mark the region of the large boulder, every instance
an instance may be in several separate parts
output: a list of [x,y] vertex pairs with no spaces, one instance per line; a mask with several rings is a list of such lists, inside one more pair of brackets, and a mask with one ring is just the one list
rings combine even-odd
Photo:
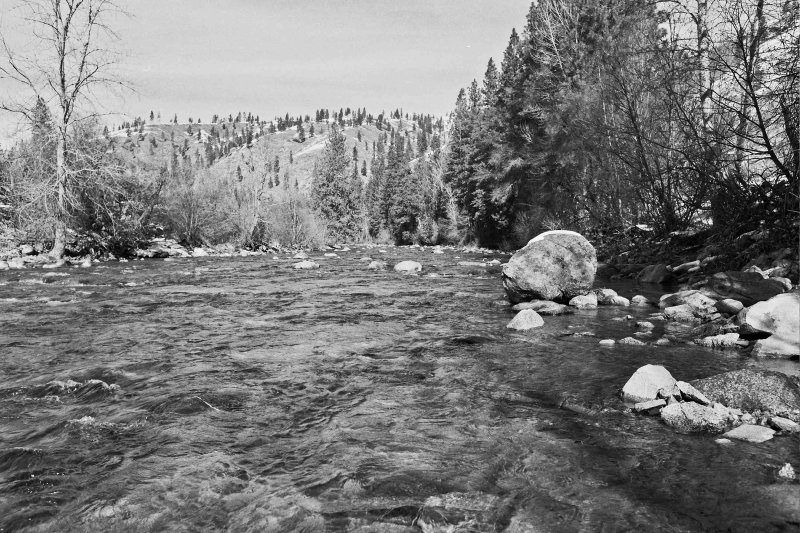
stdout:
[[772,334],[768,338],[757,341],[752,354],[759,356],[788,357],[800,355],[800,293],[786,293],[774,297],[766,301],[756,303],[746,311],[745,322],[755,330]]
[[713,402],[718,402],[730,407],[752,412],[757,410],[768,411],[772,414],[784,417],[794,421],[800,421],[800,378],[773,371],[754,369],[741,369],[698,380],[692,381],[691,384]]
[[668,425],[672,427],[677,431],[683,433],[690,433],[703,431],[713,433],[722,433],[727,427],[727,420],[721,414],[710,407],[693,402],[687,402],[681,403],[677,402],[667,406],[661,410],[661,418]]
[[624,400],[635,403],[651,401],[657,399],[659,390],[664,389],[670,390],[675,386],[676,381],[667,369],[659,365],[652,365],[648,364],[638,369],[624,385],[622,391]]
[[576,296],[587,294],[592,288],[597,268],[596,250],[582,235],[571,231],[558,230],[543,233],[534,238],[524,247],[515,253],[503,268],[503,284],[509,299],[513,303],[537,299],[556,301],[565,303]]
[[784,292],[786,289],[783,283],[774,279],[765,279],[759,272],[747,272],[729,271],[715,274],[707,280],[702,290],[706,295],[716,299],[734,299],[740,301],[746,306],[750,306],[759,301],[764,301]]

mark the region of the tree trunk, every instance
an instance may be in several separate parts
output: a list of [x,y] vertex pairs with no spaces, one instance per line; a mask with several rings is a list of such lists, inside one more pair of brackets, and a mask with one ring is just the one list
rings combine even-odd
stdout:
[[49,254],[50,257],[56,260],[63,258],[66,244],[66,227],[67,217],[66,194],[67,169],[66,168],[66,142],[63,131],[59,131],[58,135],[56,153],[56,171],[57,193],[56,204],[54,212],[54,239],[53,246]]

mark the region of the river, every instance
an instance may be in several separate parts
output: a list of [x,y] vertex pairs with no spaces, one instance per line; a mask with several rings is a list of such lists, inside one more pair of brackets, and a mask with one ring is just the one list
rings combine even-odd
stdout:
[[[738,351],[717,351],[690,345],[600,347],[598,339],[627,337],[635,331],[631,323],[612,319],[630,314],[643,319],[655,309],[603,307],[545,319],[545,326],[530,332],[511,332],[504,327],[513,315],[504,301],[498,267],[458,266],[458,261],[481,261],[482,255],[452,252],[440,255],[411,248],[355,248],[331,258],[312,253],[320,270],[294,271],[291,256],[154,260],[100,264],[90,269],[0,271],[0,531],[367,531],[390,532],[475,531],[784,531],[800,528],[799,486],[776,481],[776,471],[787,462],[800,466],[798,437],[778,437],[764,444],[717,444],[713,435],[678,435],[655,418],[626,413],[617,392],[636,368],[648,363],[665,365],[677,379],[690,380],[754,364]],[[419,260],[425,269],[419,277],[366,270],[366,255],[393,263],[406,259]],[[621,282],[612,286],[622,295],[658,296],[654,289]],[[76,385],[95,378],[115,387]],[[46,384],[54,380],[78,382],[61,388]],[[670,326],[657,322],[654,340]]]

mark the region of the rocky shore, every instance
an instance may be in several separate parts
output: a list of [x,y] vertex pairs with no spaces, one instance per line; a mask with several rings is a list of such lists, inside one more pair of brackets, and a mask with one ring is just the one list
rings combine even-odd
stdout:
[[[724,271],[702,276],[703,260],[671,266],[663,264],[637,267],[621,277],[619,270],[597,263],[595,248],[581,235],[567,230],[540,234],[510,258],[503,268],[503,282],[511,308],[516,314],[506,327],[518,332],[544,326],[548,315],[558,315],[605,306],[650,310],[647,320],[636,320],[631,314],[615,318],[630,323],[632,335],[619,339],[601,339],[599,345],[613,349],[616,345],[638,347],[691,343],[714,349],[738,350],[742,357],[800,360],[800,292],[797,287],[797,264],[789,259],[791,250],[759,259],[756,263],[771,260],[773,265],[765,271],[755,264],[746,265],[745,271]],[[632,412],[660,417],[663,422],[681,433],[705,433],[722,436],[717,441],[723,445],[733,439],[759,443],[780,435],[798,438],[800,431],[800,378],[774,371],[743,369],[689,382],[676,380],[664,366],[644,365],[621,388],[621,398]],[[609,288],[595,288],[598,270],[611,278],[637,277],[641,283],[662,283],[684,277],[683,285],[653,301],[642,295],[625,298]],[[792,465],[786,464],[780,475],[788,480],[795,477]],[[655,339],[656,324],[663,324],[664,335]]]

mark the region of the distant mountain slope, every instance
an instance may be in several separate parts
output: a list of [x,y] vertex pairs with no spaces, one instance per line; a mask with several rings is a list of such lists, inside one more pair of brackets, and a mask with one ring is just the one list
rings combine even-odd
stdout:
[[[148,169],[169,168],[176,162],[182,167],[190,165],[196,170],[204,169],[223,177],[235,177],[238,169],[243,173],[260,171],[275,176],[274,163],[277,156],[279,169],[277,179],[282,187],[288,173],[291,186],[296,182],[301,190],[308,190],[316,159],[322,154],[333,120],[317,122],[306,122],[303,126],[307,137],[304,142],[298,142],[296,125],[270,134],[269,122],[262,125],[224,122],[211,124],[182,124],[145,122],[129,128],[109,132],[109,148],[121,156],[134,171],[138,168]],[[349,152],[357,146],[359,174],[366,160],[368,176],[375,144],[390,127],[398,131],[406,132],[415,146],[421,125],[409,119],[390,119],[384,121],[380,130],[375,122],[358,126],[345,125],[343,129]],[[248,130],[253,139],[247,144]],[[314,134],[308,135],[313,124]],[[208,165],[209,158],[214,162]]]

